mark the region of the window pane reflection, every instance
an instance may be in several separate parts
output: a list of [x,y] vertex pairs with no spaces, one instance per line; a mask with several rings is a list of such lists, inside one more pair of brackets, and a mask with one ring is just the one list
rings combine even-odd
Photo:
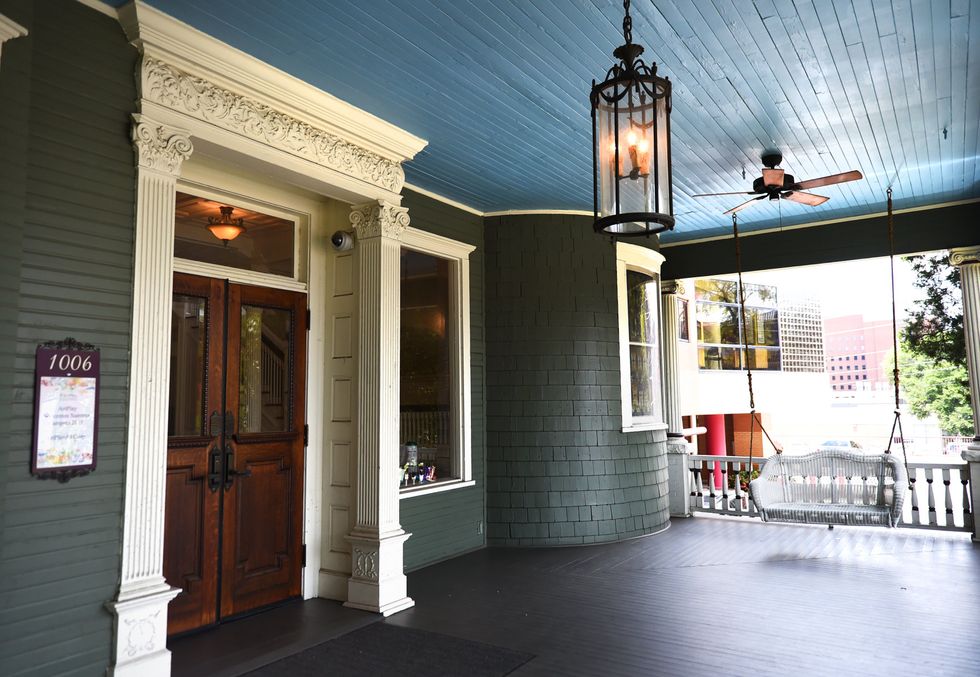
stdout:
[[660,376],[658,319],[660,290],[658,278],[634,271],[626,271],[627,293],[627,311],[630,348],[630,376],[632,411],[633,417],[649,417],[660,418]]
[[195,436],[203,434],[203,397],[205,378],[205,353],[207,332],[206,317],[206,299],[197,297],[175,294],[172,303],[171,352],[170,371],[170,390],[168,420],[168,436]]
[[290,367],[292,315],[290,310],[242,305],[241,319],[239,389],[239,420],[238,429],[239,433],[281,432],[289,430],[290,422],[289,408],[291,387],[291,372]]

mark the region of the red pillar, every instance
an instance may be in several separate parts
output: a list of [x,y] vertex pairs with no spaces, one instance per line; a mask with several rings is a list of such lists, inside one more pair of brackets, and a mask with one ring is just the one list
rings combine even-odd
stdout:
[[[702,419],[707,430],[705,438],[705,443],[708,454],[722,456],[726,455],[727,448],[725,424],[725,414],[713,414],[711,415],[704,415]],[[721,463],[715,463],[713,472],[714,482],[715,489],[722,489],[722,482]]]

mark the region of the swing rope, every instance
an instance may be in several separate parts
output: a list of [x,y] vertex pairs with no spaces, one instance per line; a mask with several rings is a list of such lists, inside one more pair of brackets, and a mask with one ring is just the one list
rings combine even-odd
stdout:
[[887,203],[889,250],[891,282],[891,296],[893,352],[894,365],[893,372],[894,402],[894,417],[890,435],[885,453],[890,455],[897,428],[898,431],[909,490],[913,490],[914,478],[909,469],[905,443],[901,420],[900,401],[900,377],[898,343],[897,335],[898,331],[897,322],[895,272],[894,259],[895,255],[893,213],[892,187],[887,188]]
[[742,340],[747,378],[749,396],[750,416],[749,457],[748,466],[748,481],[752,481],[752,471],[755,429],[756,423],[778,455],[782,453],[782,447],[774,442],[762,423],[756,412],[754,395],[753,382],[746,321],[745,296],[745,290],[742,279],[741,245],[740,243],[737,222],[737,215],[732,213],[733,227],[733,236],[735,248],[737,279],[741,320]]

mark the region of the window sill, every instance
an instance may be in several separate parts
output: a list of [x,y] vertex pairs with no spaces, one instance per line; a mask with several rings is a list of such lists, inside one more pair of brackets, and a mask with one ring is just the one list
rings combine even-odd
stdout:
[[399,500],[413,498],[419,496],[434,494],[461,488],[475,486],[475,480],[469,480],[465,481],[459,480],[435,484],[431,486],[426,486],[404,489],[400,489]]
[[626,433],[648,431],[668,430],[668,424],[660,422],[651,422],[649,423],[637,423],[622,427],[621,432]]

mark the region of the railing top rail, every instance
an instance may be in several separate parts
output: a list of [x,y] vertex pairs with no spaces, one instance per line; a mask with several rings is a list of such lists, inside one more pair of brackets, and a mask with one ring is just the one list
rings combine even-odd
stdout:
[[945,468],[965,470],[967,466],[967,462],[917,462],[909,461],[908,465],[911,470],[911,468],[934,469],[947,469]]
[[[751,459],[746,455],[728,455],[724,456],[714,455],[699,454],[697,455],[690,455],[689,458],[694,461],[716,461],[720,462],[725,461],[738,461],[747,462]],[[766,460],[765,457],[752,456],[752,464],[757,464]]]

